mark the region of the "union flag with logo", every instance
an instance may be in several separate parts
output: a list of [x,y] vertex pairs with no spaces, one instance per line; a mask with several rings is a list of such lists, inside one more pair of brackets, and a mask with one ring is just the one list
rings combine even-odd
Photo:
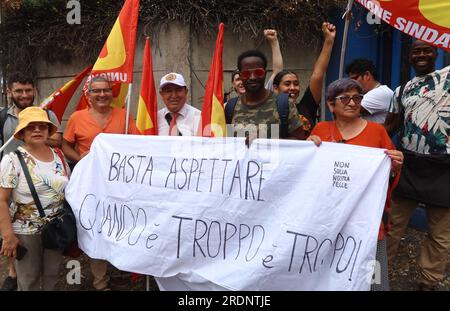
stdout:
[[445,50],[450,51],[450,20],[449,16],[450,10],[450,0],[377,0],[355,0],[377,16],[382,20],[397,29],[413,37]]

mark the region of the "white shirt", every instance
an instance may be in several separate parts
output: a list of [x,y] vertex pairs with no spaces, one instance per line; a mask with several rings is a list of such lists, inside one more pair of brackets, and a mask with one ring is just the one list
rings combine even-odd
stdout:
[[361,104],[366,111],[370,113],[370,115],[363,115],[363,119],[377,123],[383,124],[387,115],[393,95],[393,91],[385,85],[381,85],[371,90],[365,94]]
[[[188,104],[184,104],[182,108],[178,111],[177,124],[178,131],[184,136],[197,136],[198,129],[200,124],[201,116],[201,111],[198,109]],[[158,111],[158,131],[159,135],[164,136],[169,136],[169,124],[166,119],[165,116],[171,112],[165,107]]]

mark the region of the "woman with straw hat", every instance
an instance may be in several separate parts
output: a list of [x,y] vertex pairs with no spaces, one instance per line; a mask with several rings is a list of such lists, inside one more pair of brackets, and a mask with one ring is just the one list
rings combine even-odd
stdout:
[[[62,252],[42,248],[40,232],[43,222],[32,195],[17,153],[12,152],[2,158],[0,172],[0,230],[3,240],[0,254],[17,259],[19,245],[24,247],[28,250],[21,260],[15,260],[18,278],[18,290],[53,290],[58,279],[59,270],[62,260]],[[61,152],[46,145],[47,138],[57,131],[57,127],[49,119],[46,111],[37,107],[28,107],[18,114],[19,122],[14,134],[15,138],[24,141],[24,145],[17,149],[24,159],[40,201],[42,205],[45,216],[49,216],[57,212],[63,207],[64,195],[64,189],[68,181],[68,169]]]

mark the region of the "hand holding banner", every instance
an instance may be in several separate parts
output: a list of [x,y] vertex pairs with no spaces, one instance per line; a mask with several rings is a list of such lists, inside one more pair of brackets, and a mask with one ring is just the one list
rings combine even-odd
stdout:
[[197,137],[159,136],[132,136],[100,134],[95,140],[88,155],[79,162],[66,189],[66,196],[77,217],[79,245],[90,257],[106,259],[120,269],[160,277],[178,276],[184,280],[205,280],[196,289],[220,288],[236,290],[369,290],[372,277],[378,231],[385,201],[389,176],[390,161],[382,149],[327,143],[318,148],[312,142],[281,140],[257,140],[247,149],[244,138],[213,139]]

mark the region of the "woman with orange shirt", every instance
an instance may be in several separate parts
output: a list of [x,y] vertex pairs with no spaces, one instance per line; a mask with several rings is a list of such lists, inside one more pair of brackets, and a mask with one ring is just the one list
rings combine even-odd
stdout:
[[389,209],[391,192],[398,182],[399,174],[403,161],[403,154],[395,149],[386,131],[382,125],[365,120],[360,117],[361,111],[361,103],[363,96],[363,90],[359,83],[350,79],[340,79],[330,84],[327,90],[326,98],[328,107],[335,117],[334,121],[321,122],[316,125],[308,139],[312,141],[318,146],[324,141],[387,149],[385,152],[391,159],[391,175],[388,192],[384,209],[382,222],[380,226],[377,248],[377,254],[376,258],[381,269],[381,284],[372,284],[371,290],[389,290],[387,266],[387,256],[385,236],[388,229],[387,214]]

